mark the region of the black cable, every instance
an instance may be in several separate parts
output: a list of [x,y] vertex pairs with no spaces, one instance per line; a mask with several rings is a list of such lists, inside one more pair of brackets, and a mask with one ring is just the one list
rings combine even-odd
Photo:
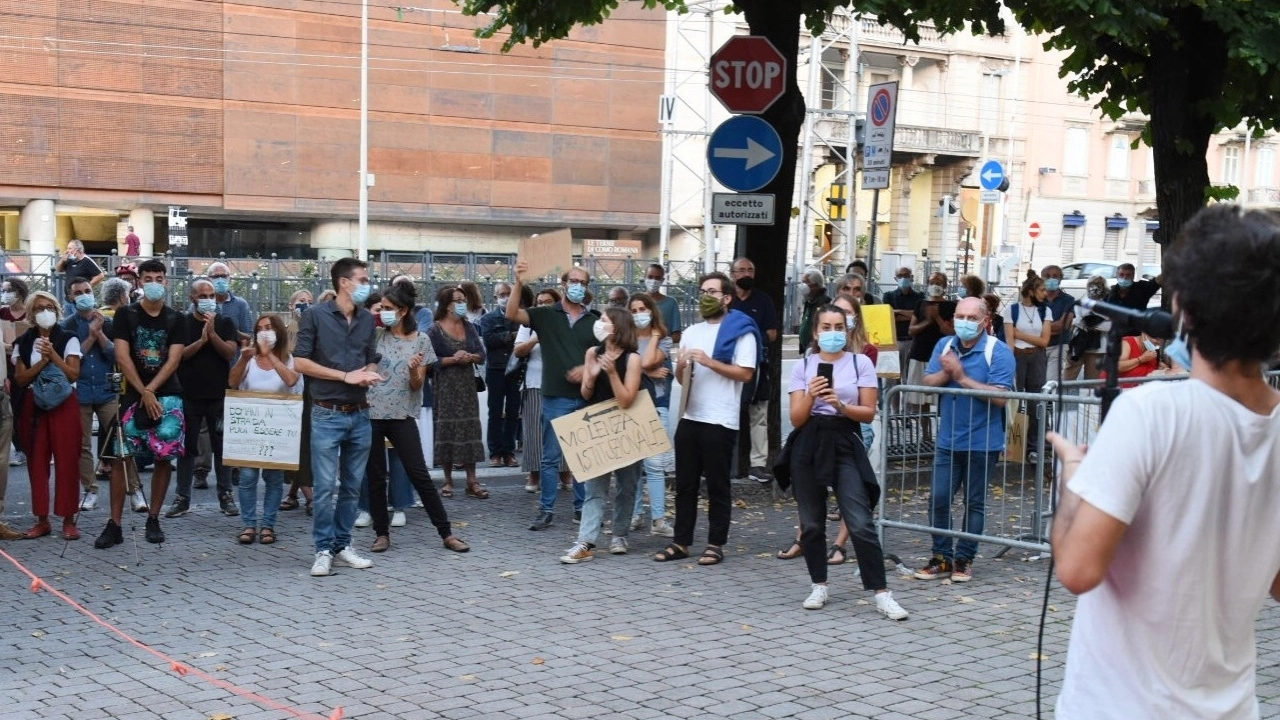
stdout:
[[[1043,650],[1046,621],[1054,568],[1054,557],[1051,546],[1048,561],[1038,632],[1035,657],[1036,663],[1036,684],[1035,688],[1036,718],[1040,720],[1042,716]],[[1055,432],[1061,434],[1065,409],[1064,401],[1065,395],[1064,379],[1065,353],[1070,351],[1069,345],[1061,341],[1067,330],[1065,326],[1059,336],[1057,367],[1058,386],[1057,391],[1057,412],[1054,422]],[[1051,492],[1049,497],[1050,505],[1050,516],[1056,518],[1057,492]],[[1056,465],[1056,454],[1054,458]]]

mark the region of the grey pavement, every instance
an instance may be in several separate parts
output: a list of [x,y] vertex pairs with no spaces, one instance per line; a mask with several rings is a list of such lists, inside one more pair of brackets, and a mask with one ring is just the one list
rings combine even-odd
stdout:
[[[795,532],[795,508],[753,484],[734,487],[738,498],[726,561],[715,568],[650,560],[666,540],[633,533],[631,553],[571,566],[557,560],[576,536],[568,498],[561,496],[555,527],[536,534],[525,529],[537,506],[517,475],[486,472],[491,500],[446,499],[455,528],[474,548],[465,556],[445,551],[421,510],[410,513],[408,527],[392,529],[392,547],[367,570],[338,569],[334,577],[312,578],[309,521],[300,509],[281,513],[276,546],[238,545],[239,519],[219,515],[213,489],[196,491],[191,515],[161,522],[169,541],[157,547],[142,541],[142,515],[127,514],[125,544],[102,552],[91,547],[108,514],[104,507],[82,514],[83,539],[66,544],[55,536],[0,545],[39,577],[144,644],[217,679],[319,718],[342,706],[345,718],[466,719],[567,718],[908,718],[1035,717],[1035,647],[1046,565],[1016,550],[993,560],[995,547],[984,545],[968,585],[911,580],[891,571],[890,587],[912,617],[897,623],[879,616],[849,563],[832,571],[832,601],[820,612],[801,609],[810,587],[802,560],[776,560]],[[0,636],[0,716],[8,720],[111,718],[123,720],[284,719],[294,715],[255,703],[194,675],[184,677],[47,593],[32,594],[26,577],[0,558],[0,602],[8,611]],[[1056,584],[1051,591],[1045,642],[1045,718],[1060,682],[1074,599]],[[1259,621],[1259,685],[1265,718],[1279,714],[1280,612],[1270,603]],[[11,471],[6,521],[23,530],[30,524],[26,471]],[[885,547],[914,566],[927,558],[928,536],[894,532]],[[355,530],[356,546],[364,551],[374,539],[371,529]]]

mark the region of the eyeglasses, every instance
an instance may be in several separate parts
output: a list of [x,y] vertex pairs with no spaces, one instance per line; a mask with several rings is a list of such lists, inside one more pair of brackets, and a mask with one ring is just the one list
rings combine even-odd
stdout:
[[229,274],[215,274],[210,276],[210,278],[215,279],[229,279]]
[[732,274],[736,275],[749,274],[754,274],[755,271],[754,268],[741,268],[732,270]]
[[700,295],[721,296],[725,294],[722,290],[714,288],[702,288],[699,292]]

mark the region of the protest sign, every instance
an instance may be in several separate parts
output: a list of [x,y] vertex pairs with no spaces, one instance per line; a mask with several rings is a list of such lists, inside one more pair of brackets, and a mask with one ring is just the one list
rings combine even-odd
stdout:
[[561,275],[573,267],[572,258],[572,237],[570,229],[562,229],[525,238],[518,242],[518,260],[529,263],[523,280],[531,281],[549,276],[557,281]]
[[299,464],[303,400],[301,395],[271,394],[228,389],[224,403],[223,434],[223,465],[230,466],[291,470],[296,470]]
[[553,428],[568,466],[577,480],[582,481],[602,476],[614,470],[672,449],[663,420],[659,417],[647,392],[640,392],[631,407],[622,409],[615,399],[592,405],[552,421]]

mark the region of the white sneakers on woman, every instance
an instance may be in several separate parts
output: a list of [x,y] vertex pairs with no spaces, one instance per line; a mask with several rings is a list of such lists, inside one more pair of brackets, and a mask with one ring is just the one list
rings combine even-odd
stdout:
[[[876,608],[879,613],[892,620],[906,620],[910,614],[895,601],[890,591],[874,594]],[[813,584],[811,593],[803,603],[803,608],[813,610],[822,609],[826,604],[829,598],[829,588],[825,585]]]

